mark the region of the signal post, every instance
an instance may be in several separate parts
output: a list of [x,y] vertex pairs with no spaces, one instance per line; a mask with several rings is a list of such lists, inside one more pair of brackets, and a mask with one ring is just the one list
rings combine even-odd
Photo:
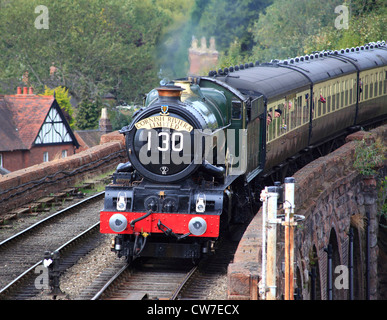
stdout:
[[[277,182],[275,187],[266,187],[261,193],[261,201],[263,202],[262,211],[262,275],[259,287],[260,299],[272,300],[276,300],[276,248],[277,242],[276,237],[277,233],[276,224],[281,223],[285,228],[285,237],[284,241],[285,247],[285,279],[284,296],[285,300],[294,300],[294,229],[297,224],[296,219],[303,220],[304,216],[294,215],[294,201],[295,179],[291,177],[285,178],[285,192],[283,201],[283,189]],[[284,220],[277,218],[277,202],[283,203],[283,207],[285,212]]]
[[284,241],[285,245],[285,289],[284,287],[285,300],[294,300],[294,229],[297,224],[294,219],[294,192],[295,178],[285,178],[285,197],[283,206],[285,210],[285,221],[281,223],[285,228],[285,237]]

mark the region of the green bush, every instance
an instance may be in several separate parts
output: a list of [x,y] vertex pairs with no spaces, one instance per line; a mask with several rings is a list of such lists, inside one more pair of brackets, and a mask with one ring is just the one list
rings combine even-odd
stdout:
[[355,154],[355,160],[353,166],[360,174],[367,176],[374,175],[377,173],[377,169],[383,166],[383,163],[386,158],[385,154],[387,149],[384,145],[380,138],[375,140],[376,141],[371,141],[365,137],[360,141],[356,141]]

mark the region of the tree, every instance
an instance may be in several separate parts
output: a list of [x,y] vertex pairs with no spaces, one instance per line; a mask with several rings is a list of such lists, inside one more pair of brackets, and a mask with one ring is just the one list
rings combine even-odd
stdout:
[[[338,49],[360,45],[371,41],[384,40],[387,35],[387,15],[386,2],[382,0],[352,0],[345,2],[334,0],[321,1],[317,0],[275,0],[271,6],[267,7],[265,13],[260,14],[258,21],[256,21],[252,30],[256,44],[253,49],[251,60],[269,61],[273,59],[285,59],[321,50]],[[349,14],[348,28],[338,27],[336,23],[342,13],[334,12],[342,5],[347,6]]]
[[363,45],[367,43],[387,39],[387,31],[386,27],[387,23],[387,2],[379,0],[369,1],[352,0],[350,3],[343,3],[347,6],[349,14],[348,21],[348,28],[337,28],[331,25],[328,25],[323,28],[317,33],[309,37],[305,49],[305,51],[348,48]]
[[220,55],[220,59],[218,63],[218,68],[222,68],[238,65],[242,63],[246,57],[245,53],[242,50],[240,41],[236,40],[232,43],[231,43],[229,48],[226,52],[222,52]]
[[260,14],[258,21],[256,21],[252,30],[256,44],[253,49],[253,60],[268,61],[272,59],[284,59],[305,54],[305,48],[309,36],[316,34],[323,27],[329,24],[334,25],[336,15],[334,11],[336,6],[342,3],[337,0],[329,0],[325,1],[315,0],[275,0],[271,6],[267,7],[265,13]]
[[209,0],[201,16],[195,31],[197,34],[197,38],[204,36],[208,38],[212,36],[216,38],[217,47],[218,51],[226,51],[236,38],[240,42],[242,51],[250,50],[253,43],[251,36],[251,34],[247,31],[258,18],[261,11],[268,5],[273,2],[270,0],[242,0],[238,1],[230,0]]
[[[148,90],[154,86],[158,69],[155,63],[156,46],[163,29],[169,22],[152,0],[132,0],[123,2],[119,0],[82,0],[78,1],[66,0],[57,1],[39,0],[16,0],[0,3],[2,18],[0,24],[0,83],[20,81],[20,77],[27,70],[29,74],[29,83],[39,92],[44,91],[44,85],[66,87],[74,98],[80,101],[86,98],[94,99],[108,92],[112,93],[120,100],[139,100],[139,94]],[[40,16],[34,11],[40,5],[48,8],[48,28],[37,29],[34,23]],[[54,76],[48,73],[52,64],[56,69]]]
[[76,120],[76,127],[81,130],[89,130],[98,128],[101,108],[101,104],[97,101],[92,101],[88,99],[83,99],[79,106],[77,115]]
[[49,88],[50,87],[45,86],[45,90],[43,94],[44,95],[55,95],[55,98],[63,112],[71,128],[74,129],[74,125],[75,125],[74,121],[73,114],[74,111],[70,102],[71,96],[69,96],[69,90],[64,87],[60,86],[53,89]]

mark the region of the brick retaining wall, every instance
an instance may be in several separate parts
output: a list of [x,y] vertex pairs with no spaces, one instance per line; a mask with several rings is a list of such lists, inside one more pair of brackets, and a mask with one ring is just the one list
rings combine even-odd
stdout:
[[102,144],[65,158],[43,163],[10,173],[4,176],[0,176],[0,216],[6,214],[11,210],[22,205],[53,193],[58,192],[68,187],[72,187],[78,182],[93,176],[102,174],[112,170],[116,167],[118,163],[127,161],[124,141],[122,135],[117,132],[112,133],[102,136],[101,141]]

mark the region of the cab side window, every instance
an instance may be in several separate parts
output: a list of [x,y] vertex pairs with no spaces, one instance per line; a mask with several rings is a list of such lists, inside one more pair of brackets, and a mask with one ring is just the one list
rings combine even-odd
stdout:
[[241,101],[233,100],[232,103],[232,120],[241,120],[242,118],[242,105]]

